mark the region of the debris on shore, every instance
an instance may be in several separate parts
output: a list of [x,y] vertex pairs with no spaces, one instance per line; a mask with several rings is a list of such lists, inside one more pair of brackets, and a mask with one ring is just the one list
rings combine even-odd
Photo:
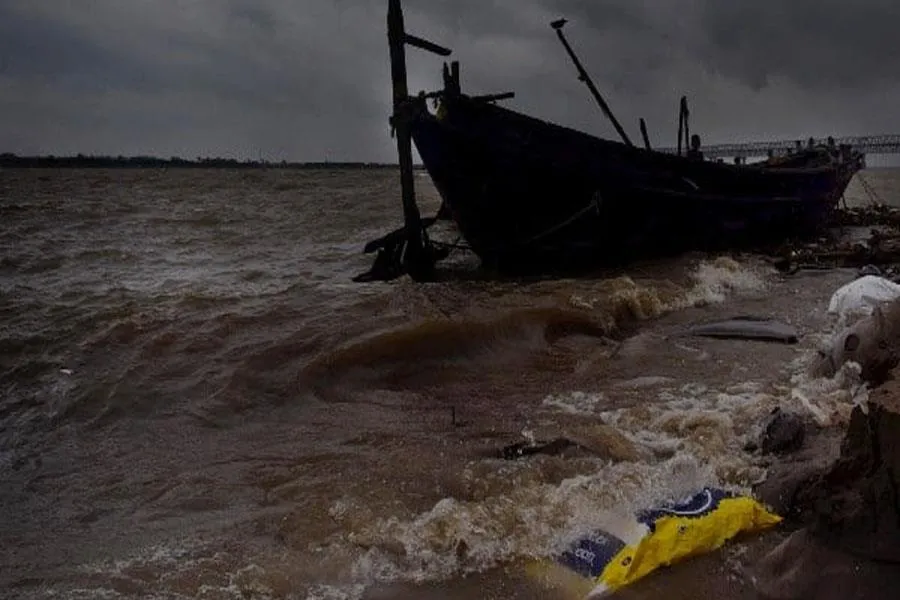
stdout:
[[786,506],[781,506],[781,514],[790,516],[792,525],[800,527],[756,565],[753,580],[761,597],[784,600],[853,598],[858,599],[894,598],[900,582],[900,443],[900,373],[894,372],[895,378],[874,392],[866,405],[854,407],[849,426],[841,442],[839,458],[825,469],[820,465],[795,473],[789,494],[782,493],[780,500],[791,498]]
[[[864,207],[842,208],[838,210],[830,224],[833,235],[821,238],[814,242],[794,242],[766,250],[774,267],[783,273],[794,273],[801,270],[818,269],[880,267],[873,274],[883,275],[893,280],[900,277],[900,209],[882,204],[873,204]],[[867,236],[851,236],[845,235],[848,228],[871,228]]]
[[[830,348],[821,351],[811,370],[812,376],[831,376],[842,363],[850,361],[859,364],[862,379],[871,387],[866,401],[853,407],[846,430],[806,428],[800,419],[774,412],[765,428],[761,445],[781,459],[772,466],[766,479],[755,487],[754,495],[784,518],[791,535],[755,565],[751,578],[759,597],[779,600],[895,598],[900,581],[900,327],[900,302],[895,289],[900,258],[900,210],[879,206],[842,212],[843,225],[878,227],[864,244],[806,247],[806,254],[793,249],[791,271],[796,271],[801,264],[825,267],[865,267],[860,278],[836,291],[828,313],[838,316],[845,329],[837,331]],[[855,322],[845,323],[853,315]]]
[[736,339],[770,341],[792,344],[799,342],[799,333],[796,328],[788,324],[762,317],[750,316],[737,316],[725,321],[721,321],[694,326],[688,332],[689,336],[710,337],[722,339]]

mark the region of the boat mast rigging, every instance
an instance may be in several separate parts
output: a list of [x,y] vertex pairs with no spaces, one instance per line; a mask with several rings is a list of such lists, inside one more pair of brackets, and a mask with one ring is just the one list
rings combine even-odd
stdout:
[[630,146],[635,146],[603,98],[567,40],[562,31],[563,26],[568,22],[563,18],[551,22],[551,26],[556,32],[556,34],[572,60],[578,72],[579,80],[585,83],[596,101],[605,115],[611,122],[624,143]]

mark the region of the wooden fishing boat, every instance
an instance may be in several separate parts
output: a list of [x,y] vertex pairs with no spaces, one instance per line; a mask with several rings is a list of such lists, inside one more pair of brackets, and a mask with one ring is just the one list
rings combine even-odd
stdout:
[[[788,161],[732,164],[703,160],[696,151],[683,155],[651,150],[642,122],[645,147],[634,146],[612,114],[562,35],[562,20],[553,25],[604,112],[619,132],[622,141],[607,140],[531,117],[496,104],[512,94],[472,97],[460,90],[458,64],[444,65],[444,89],[410,98],[406,92],[404,46],[409,44],[445,55],[450,51],[404,32],[399,0],[390,0],[389,24],[394,80],[395,115],[404,197],[405,228],[367,245],[366,252],[379,251],[374,270],[360,279],[387,279],[405,272],[425,280],[441,253],[428,238],[426,227],[434,220],[422,221],[415,204],[408,145],[411,139],[444,202],[441,215],[453,220],[468,245],[486,265],[504,272],[555,272],[577,267],[617,264],[640,257],[664,255],[694,249],[742,248],[816,233],[829,220],[853,175],[863,165],[860,153],[823,147],[807,151]],[[687,140],[686,109],[682,104],[683,129]],[[431,99],[438,103],[437,110],[428,110]]]

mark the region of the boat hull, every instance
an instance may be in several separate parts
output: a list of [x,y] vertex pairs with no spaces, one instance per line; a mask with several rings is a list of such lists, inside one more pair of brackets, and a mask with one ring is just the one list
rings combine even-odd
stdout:
[[850,163],[781,168],[750,165],[738,166],[698,160],[632,147],[541,121],[501,107],[462,97],[445,101],[437,116],[422,110],[412,126],[413,139],[424,164],[462,235],[484,263],[507,270],[524,271],[571,266],[614,264],[641,257],[665,255],[694,249],[705,250],[751,246],[814,233],[828,220],[857,167]]

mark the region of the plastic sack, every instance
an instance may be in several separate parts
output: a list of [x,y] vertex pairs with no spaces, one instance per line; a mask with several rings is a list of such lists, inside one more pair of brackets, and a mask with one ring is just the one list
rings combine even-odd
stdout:
[[838,315],[841,322],[845,323],[852,318],[871,315],[874,307],[884,302],[890,302],[900,297],[900,285],[881,277],[873,275],[866,275],[847,284],[835,291],[831,298],[828,309],[829,314]]
[[706,488],[684,501],[641,512],[635,515],[645,533],[637,542],[630,544],[604,531],[595,531],[574,541],[555,561],[541,561],[530,566],[530,575],[567,588],[571,595],[594,598],[627,585],[662,567],[674,564],[687,558],[715,550],[740,533],[762,531],[780,523],[782,518],[766,509],[762,504],[750,497],[736,495],[717,488]]

